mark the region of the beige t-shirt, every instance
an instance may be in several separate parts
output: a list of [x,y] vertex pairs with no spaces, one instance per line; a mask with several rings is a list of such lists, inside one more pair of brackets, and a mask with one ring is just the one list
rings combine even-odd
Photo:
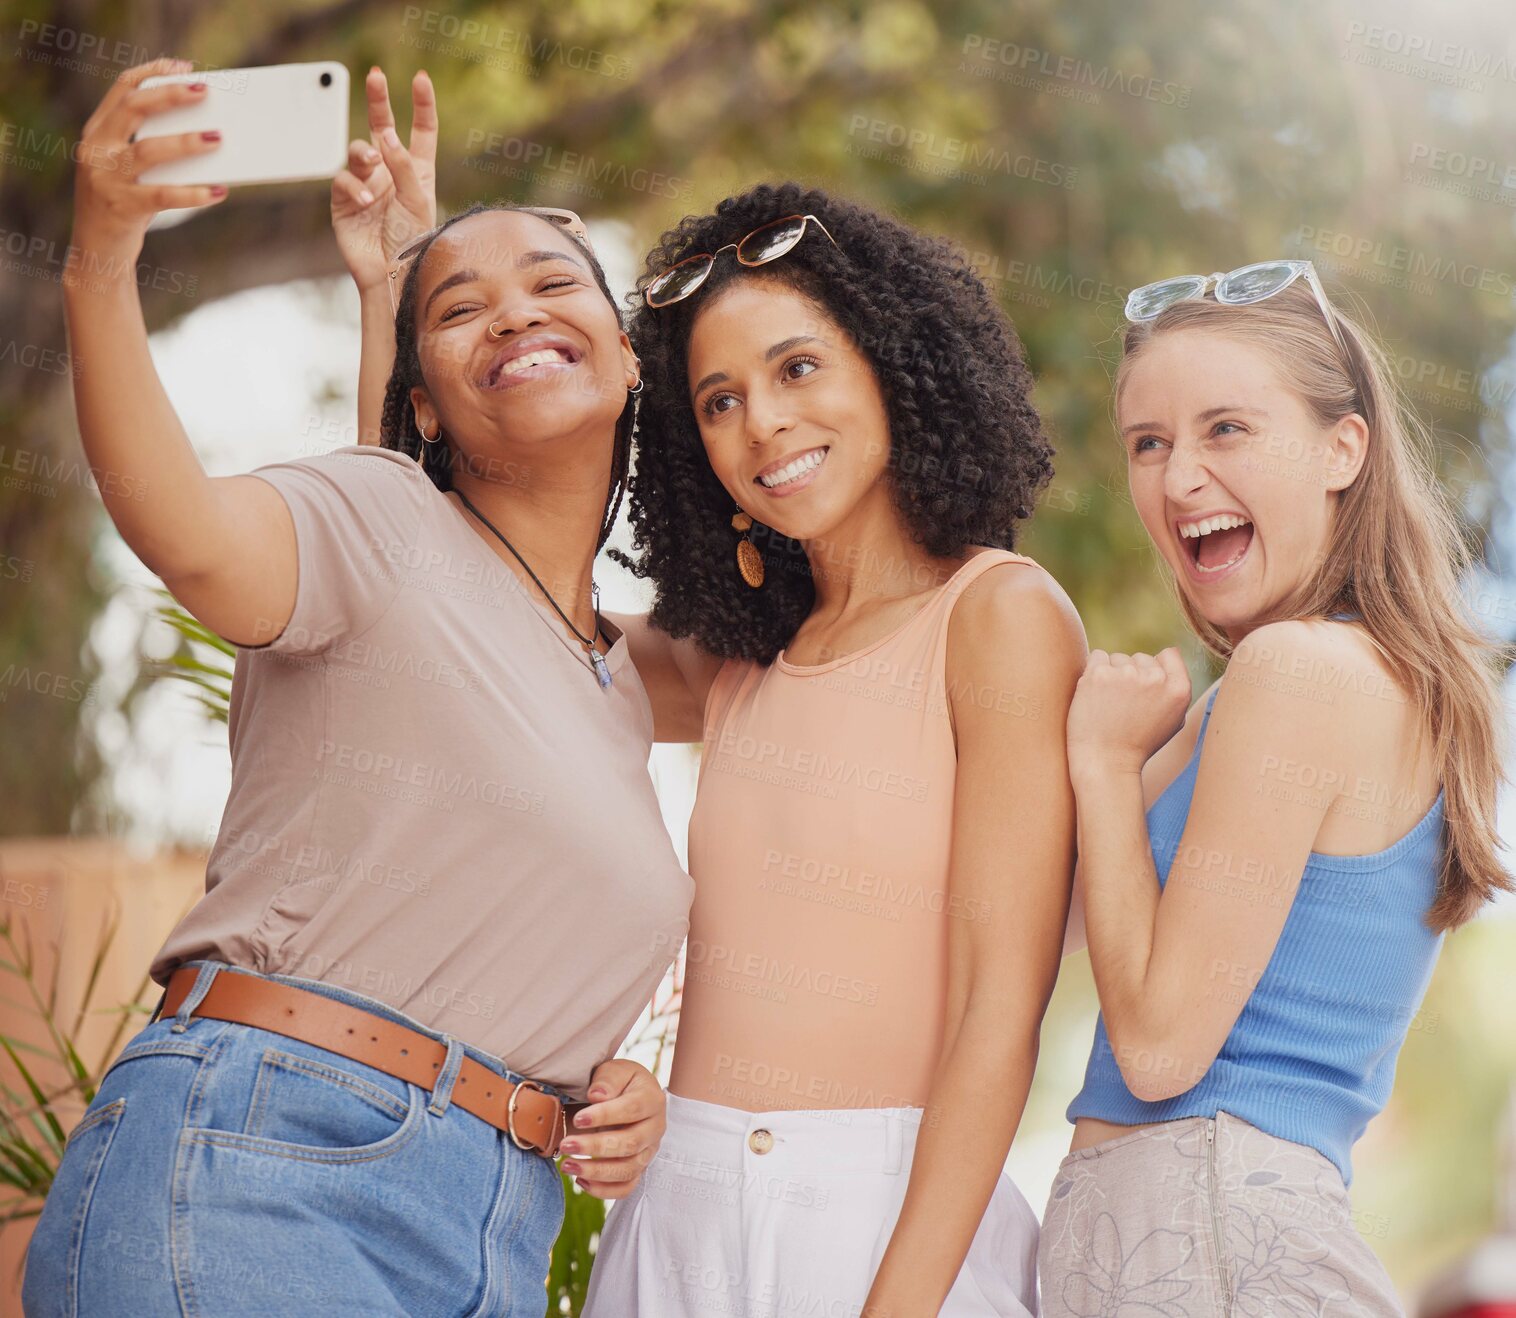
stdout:
[[619,1048],[684,940],[694,885],[678,864],[648,773],[652,710],[622,637],[604,654],[614,683],[601,689],[584,649],[408,456],[371,446],[347,446],[322,456],[269,464],[251,473],[279,489],[295,520],[299,577],[293,615],[276,641],[237,650],[229,723],[233,782],[208,866],[206,894],[172,931],[150,967],[159,985],[182,960],[202,958],[347,986],[495,1055],[516,1071],[583,1098],[593,1067]]

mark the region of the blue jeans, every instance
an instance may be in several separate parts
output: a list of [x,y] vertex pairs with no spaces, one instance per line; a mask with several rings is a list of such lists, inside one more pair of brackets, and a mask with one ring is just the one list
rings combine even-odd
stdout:
[[28,1251],[22,1295],[25,1318],[342,1315],[442,1318],[543,1318],[550,1253],[565,1214],[561,1178],[553,1160],[515,1146],[508,1135],[451,1103],[452,1088],[464,1054],[513,1081],[521,1078],[495,1058],[347,988],[286,976],[262,975],[351,1003],[440,1039],[450,1050],[433,1089],[426,1090],[330,1051],[244,1024],[187,1015],[218,973],[256,973],[201,959],[197,979],[179,1014],[154,1019],[133,1038],[103,1077],[97,1095],[72,1133]]

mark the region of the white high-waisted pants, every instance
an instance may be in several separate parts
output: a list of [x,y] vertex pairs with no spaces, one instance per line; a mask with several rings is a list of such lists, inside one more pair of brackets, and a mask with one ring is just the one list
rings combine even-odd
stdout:
[[[905,1193],[922,1111],[918,1108],[794,1110],[757,1113],[668,1094],[665,1139],[631,1195],[610,1205],[592,1271],[585,1318],[857,1318],[893,1230]],[[941,1314],[949,1318],[1025,1318],[1036,1313],[1037,1217],[1010,1177],[1003,1172]]]

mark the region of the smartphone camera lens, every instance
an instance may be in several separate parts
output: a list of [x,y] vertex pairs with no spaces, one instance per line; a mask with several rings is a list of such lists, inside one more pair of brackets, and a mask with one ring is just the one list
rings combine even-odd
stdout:
[[328,72],[323,72],[320,76],[320,84],[324,87],[330,86],[332,83],[332,75]]

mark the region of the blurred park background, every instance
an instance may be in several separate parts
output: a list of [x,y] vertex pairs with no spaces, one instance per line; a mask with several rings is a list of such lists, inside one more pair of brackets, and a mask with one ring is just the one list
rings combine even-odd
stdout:
[[[361,136],[364,71],[385,69],[405,137],[410,75],[427,68],[440,96],[439,195],[444,212],[493,196],[578,209],[623,290],[663,228],[758,180],[796,177],[860,199],[961,243],[1019,327],[1058,452],[1056,476],[1021,547],[1054,572],[1081,611],[1092,646],[1153,652],[1186,636],[1126,494],[1108,395],[1126,289],[1146,281],[1284,256],[1306,258],[1383,333],[1403,382],[1437,435],[1437,462],[1482,548],[1468,606],[1494,634],[1516,638],[1516,473],[1510,442],[1516,367],[1516,35],[1509,0],[1060,0],[873,0],[863,3],[606,0],[428,5],[332,0],[240,6],[173,0],[6,1],[0,25],[0,824],[1,1031],[41,1068],[52,1033],[27,1022],[44,1009],[79,1028],[83,1069],[97,1068],[141,1021],[120,1006],[156,1002],[143,980],[149,956],[200,885],[230,776],[215,696],[167,670],[218,685],[216,654],[165,621],[155,581],[124,548],[104,514],[76,435],[58,277],[69,237],[73,146],[111,78],[165,53],[211,68],[336,58],[352,71],[352,135]],[[356,442],[357,304],[330,233],[325,185],[243,188],[205,214],[149,235],[139,274],[157,364],[208,470],[223,475]],[[1516,905],[1507,901],[1452,937],[1402,1055],[1393,1101],[1356,1150],[1353,1196],[1359,1227],[1412,1306],[1429,1281],[1494,1228],[1504,1160],[1498,1130],[1516,1072]],[[1039,1210],[1070,1130],[1061,1116],[1082,1075],[1096,1007],[1084,954],[1068,960],[1046,1025],[1038,1082],[1008,1166]],[[681,855],[696,752],[660,747],[653,766]],[[666,1071],[677,982],[628,1046]],[[641,585],[606,560],[598,569],[607,608],[636,606]],[[16,1246],[0,1234],[0,1266],[14,1266]],[[1187,643],[1198,684],[1207,662]]]

